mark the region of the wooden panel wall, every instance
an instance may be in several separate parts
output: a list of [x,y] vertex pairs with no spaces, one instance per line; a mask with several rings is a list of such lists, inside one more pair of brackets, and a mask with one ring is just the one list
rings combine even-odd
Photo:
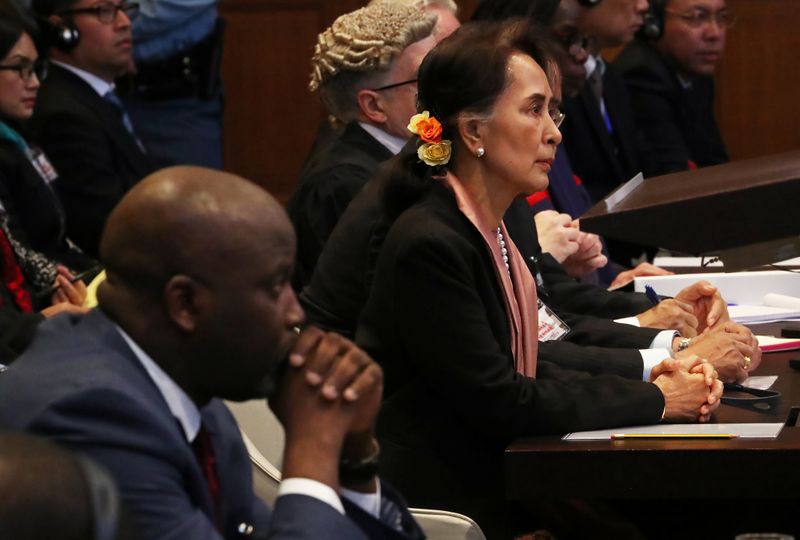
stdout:
[[797,0],[728,0],[728,4],[737,18],[736,25],[729,31],[726,51],[717,74],[717,117],[732,159],[743,159],[800,148],[800,62],[797,58],[797,52],[800,48],[800,7]]
[[360,7],[366,0],[227,0],[221,3],[222,16],[227,20],[227,26],[222,71],[226,95],[224,122],[224,157],[226,169],[255,181],[266,188],[280,200],[285,201],[293,190],[300,168],[320,123],[324,117],[317,97],[308,90],[310,67],[309,61],[317,35],[340,14]]

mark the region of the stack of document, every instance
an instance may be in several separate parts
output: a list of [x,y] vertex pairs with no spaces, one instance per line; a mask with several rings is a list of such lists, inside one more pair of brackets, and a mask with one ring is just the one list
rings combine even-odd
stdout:
[[800,319],[800,298],[785,295],[769,293],[765,295],[763,299],[763,305],[733,305],[728,308],[729,314],[732,320],[741,324],[745,324],[764,323]]

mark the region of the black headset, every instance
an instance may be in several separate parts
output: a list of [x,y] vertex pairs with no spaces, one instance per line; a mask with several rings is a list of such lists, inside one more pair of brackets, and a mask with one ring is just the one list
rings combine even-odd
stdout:
[[664,29],[664,11],[667,0],[650,0],[648,11],[644,18],[644,21],[637,35],[642,38],[653,41],[657,40],[663,35]]
[[43,37],[47,45],[54,47],[64,52],[68,52],[76,47],[80,40],[80,32],[70,19],[65,18],[62,24],[55,23],[46,19],[40,19],[40,25]]
[[602,0],[578,0],[579,4],[585,7],[590,8],[594,7],[599,4]]

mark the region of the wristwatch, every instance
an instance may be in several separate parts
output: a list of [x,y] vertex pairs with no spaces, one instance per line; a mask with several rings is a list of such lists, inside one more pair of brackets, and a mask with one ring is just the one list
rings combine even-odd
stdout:
[[357,484],[366,482],[370,480],[377,474],[379,461],[380,449],[377,441],[373,438],[372,443],[372,452],[367,456],[357,460],[351,460],[347,458],[341,458],[339,465],[339,479],[342,484]]
[[679,352],[683,351],[689,347],[691,343],[691,338],[682,338],[679,342],[677,350],[677,352]]

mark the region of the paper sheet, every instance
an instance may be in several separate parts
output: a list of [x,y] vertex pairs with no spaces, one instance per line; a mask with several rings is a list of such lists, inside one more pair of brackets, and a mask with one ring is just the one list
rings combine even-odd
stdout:
[[777,380],[779,376],[775,375],[773,376],[753,376],[749,377],[742,383],[741,383],[744,387],[762,390],[768,390]]
[[736,322],[741,324],[756,323],[764,323],[788,320],[793,320],[800,319],[800,309],[791,309],[759,305],[733,305],[728,307],[728,311],[731,319]]
[[769,293],[764,296],[763,304],[766,306],[789,309],[800,311],[800,298],[782,294]]
[[776,438],[783,427],[784,423],[728,423],[726,424],[660,424],[648,426],[621,427],[604,430],[577,432],[567,434],[562,439],[566,441],[583,441],[610,440],[613,434],[703,434],[707,433],[734,434],[742,438]]
[[611,210],[635,190],[644,180],[643,173],[640,172],[605,198],[605,205],[607,210]]

